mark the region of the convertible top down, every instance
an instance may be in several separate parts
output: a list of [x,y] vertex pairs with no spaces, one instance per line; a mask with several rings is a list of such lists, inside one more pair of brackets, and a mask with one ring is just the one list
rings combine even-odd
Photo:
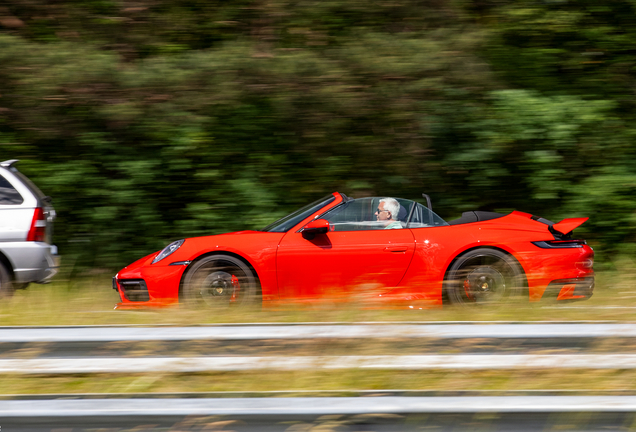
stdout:
[[177,305],[183,303],[213,307],[222,307],[255,304],[272,305],[281,302],[310,302],[324,300],[354,300],[368,304],[415,308],[441,306],[445,300],[462,305],[503,303],[513,296],[523,296],[532,302],[550,300],[578,300],[590,298],[594,289],[593,251],[584,240],[572,238],[572,232],[588,218],[566,219],[558,223],[517,211],[507,214],[475,211],[465,213],[457,220],[446,222],[425,205],[410,200],[375,197],[357,199],[335,192],[302,208],[259,231],[245,231],[179,240],[122,269],[112,280],[121,298],[118,308]]

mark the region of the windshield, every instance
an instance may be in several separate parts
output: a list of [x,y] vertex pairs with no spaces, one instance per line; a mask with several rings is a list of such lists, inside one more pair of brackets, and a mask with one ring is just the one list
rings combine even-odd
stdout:
[[265,227],[262,231],[269,232],[285,232],[303,220],[327,205],[335,201],[335,195],[328,195],[292,213]]

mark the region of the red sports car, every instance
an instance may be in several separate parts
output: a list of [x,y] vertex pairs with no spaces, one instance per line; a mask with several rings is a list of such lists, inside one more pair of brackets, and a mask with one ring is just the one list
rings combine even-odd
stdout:
[[584,240],[571,238],[572,231],[588,218],[566,219],[558,223],[517,211],[507,214],[477,211],[466,212],[458,219],[446,223],[427,206],[410,200],[389,198],[351,198],[336,192],[310,204],[258,231],[244,231],[175,241],[166,247],[122,269],[113,279],[113,287],[120,295],[121,301],[116,307],[165,306],[183,303],[214,307],[251,304],[273,305],[279,302],[307,302],[321,300],[352,300],[370,304],[417,308],[442,305],[444,301],[460,305],[501,303],[515,295],[527,296],[529,301],[586,299],[592,296],[594,286],[593,251]]

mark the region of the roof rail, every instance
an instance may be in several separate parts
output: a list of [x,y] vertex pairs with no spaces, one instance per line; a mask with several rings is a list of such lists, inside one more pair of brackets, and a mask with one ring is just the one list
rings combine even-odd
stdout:
[[19,161],[20,160],[14,159],[10,160],[9,160],[2,162],[0,162],[0,167],[8,168],[10,167]]

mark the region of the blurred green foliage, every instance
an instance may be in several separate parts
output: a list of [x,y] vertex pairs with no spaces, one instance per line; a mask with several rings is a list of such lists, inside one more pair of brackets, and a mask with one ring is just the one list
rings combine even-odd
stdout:
[[552,219],[580,216],[592,217],[578,232],[594,242],[601,259],[615,253],[636,254],[636,157],[635,135],[636,3],[628,0],[605,1],[407,0],[382,1],[336,0],[138,0],[7,0],[0,9],[0,159],[22,158],[19,167],[53,198],[58,215],[55,240],[63,254],[84,252],[92,266],[117,267],[160,248],[171,239],[262,227],[292,210],[334,190],[354,196],[387,195],[416,199],[424,191],[432,196],[435,211],[450,220],[468,209],[507,210],[514,208]]

